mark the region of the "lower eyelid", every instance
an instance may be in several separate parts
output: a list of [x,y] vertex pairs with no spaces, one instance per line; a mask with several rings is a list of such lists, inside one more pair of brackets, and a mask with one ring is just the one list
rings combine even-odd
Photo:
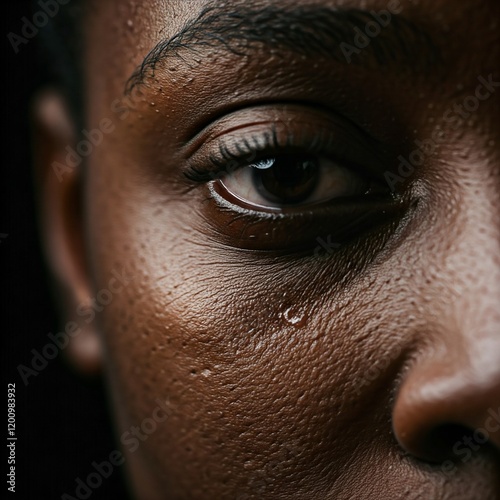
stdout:
[[[379,233],[379,228],[390,224],[395,229],[408,211],[409,200],[396,201],[392,198],[338,201],[338,203],[318,205],[314,209],[288,210],[255,210],[256,207],[247,207],[236,204],[220,195],[217,181],[208,185],[211,203],[207,204],[203,216],[204,223],[213,233],[214,240],[230,247],[250,249],[288,252],[297,249],[315,248],[318,236],[327,236],[343,246],[353,239],[357,239],[366,233]],[[206,233],[206,227],[202,232]]]
[[[222,190],[226,188],[221,180],[213,181],[208,184],[210,198],[214,200],[220,209],[228,212],[232,212],[238,215],[242,215],[247,216],[253,214],[263,218],[264,219],[276,220],[277,215],[280,218],[284,217],[282,209],[277,207],[275,208],[256,205],[252,206],[246,203],[245,201],[232,196],[232,199],[228,199],[221,194]],[[241,203],[237,204],[239,200]]]

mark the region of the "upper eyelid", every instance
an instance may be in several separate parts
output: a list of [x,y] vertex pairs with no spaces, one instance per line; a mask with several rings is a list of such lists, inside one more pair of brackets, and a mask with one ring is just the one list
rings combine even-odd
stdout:
[[[270,148],[274,148],[277,150],[284,150],[288,148],[299,148],[304,146],[297,145],[297,134],[290,130],[286,133],[284,145],[280,142],[278,135],[278,129],[276,124],[271,124],[270,131],[266,131],[262,132],[263,143],[260,144],[256,134],[252,134],[249,139],[246,137],[242,137],[239,142],[234,143],[235,149],[243,156],[255,152],[262,152]],[[306,148],[312,152],[319,152],[320,146],[323,148],[331,146],[335,142],[333,132],[328,133],[324,127],[319,132],[314,134],[313,142]],[[235,155],[230,152],[228,145],[223,148],[227,156],[228,152],[233,159]],[[305,141],[305,133],[298,142]],[[324,139],[328,134],[328,144]],[[241,143],[245,146],[246,150],[242,148]],[[252,140],[253,145],[249,144]]]
[[[243,137],[231,145],[237,152],[231,151],[231,146],[221,143],[219,145],[219,152],[222,158],[229,160],[239,159],[249,155],[269,152],[271,154],[273,150],[279,153],[291,149],[304,149],[310,152],[319,154],[321,151],[331,147],[335,144],[334,133],[329,133],[324,129],[314,135],[311,143],[307,145],[298,143],[306,142],[305,133],[297,143],[296,139],[297,135],[291,131],[287,132],[284,144],[280,143],[277,131],[277,127],[273,126],[270,131],[262,132],[263,142],[259,142],[257,135],[253,134],[249,138]],[[249,143],[253,141],[253,146]]]
[[[257,104],[253,106],[235,110],[220,118],[208,125],[194,136],[189,139],[183,144],[184,154],[186,158],[193,156],[202,148],[206,142],[219,139],[220,136],[229,134],[249,127],[270,126],[275,123],[277,118],[282,114],[287,122],[291,116],[296,118],[298,113],[311,116],[310,120],[304,119],[305,123],[312,121],[322,121],[332,124],[340,122],[350,122],[346,117],[338,114],[334,111],[319,107],[314,103],[304,103],[298,102],[294,103],[277,101],[279,102]],[[247,122],[245,125],[245,117],[248,116]],[[351,127],[357,125],[351,122]],[[224,125],[229,122],[228,126]]]

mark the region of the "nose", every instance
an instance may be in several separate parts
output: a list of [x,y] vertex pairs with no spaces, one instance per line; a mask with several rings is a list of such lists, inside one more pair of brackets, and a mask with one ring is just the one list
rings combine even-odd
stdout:
[[464,218],[452,253],[445,249],[447,265],[446,271],[428,283],[425,300],[428,305],[416,336],[419,340],[415,344],[397,391],[392,412],[393,431],[400,445],[413,456],[429,462],[440,463],[448,459],[458,463],[468,461],[476,453],[491,452],[500,459],[500,255],[499,196],[494,194],[495,203],[485,202],[479,217]]
[[465,462],[475,454],[492,447],[500,453],[500,326],[498,310],[489,310],[489,317],[483,317],[479,322],[484,328],[475,335],[470,331],[465,334],[457,327],[454,336],[445,335],[450,342],[438,349],[434,347],[431,352],[423,353],[415,359],[399,389],[393,411],[393,425],[394,433],[401,446],[412,455],[428,462],[439,463],[446,459]]

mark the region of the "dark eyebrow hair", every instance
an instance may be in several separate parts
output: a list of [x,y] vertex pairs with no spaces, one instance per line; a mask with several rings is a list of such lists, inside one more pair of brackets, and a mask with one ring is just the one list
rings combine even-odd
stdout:
[[[327,58],[337,62],[370,65],[370,60],[380,67],[401,61],[405,69],[417,73],[428,70],[441,60],[440,52],[426,31],[401,15],[391,14],[390,23],[385,27],[380,26],[380,33],[371,39],[367,48],[360,49],[354,44],[355,28],[364,31],[369,20],[377,22],[374,11],[310,6],[283,7],[268,5],[260,9],[244,6],[236,6],[223,3],[205,7],[196,18],[187,23],[180,32],[170,38],[159,42],[149,53],[126,83],[126,94],[153,75],[158,64],[168,58],[173,57],[182,58],[184,52],[202,56],[207,49],[223,49],[237,55],[247,55],[258,46],[277,49],[282,49],[306,56]],[[352,53],[352,60],[348,61],[340,46],[343,42],[358,50],[360,54]]]

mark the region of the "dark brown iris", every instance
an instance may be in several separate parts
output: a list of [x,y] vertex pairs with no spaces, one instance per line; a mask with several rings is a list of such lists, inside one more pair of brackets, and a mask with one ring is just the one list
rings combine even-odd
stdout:
[[271,202],[283,204],[292,204],[305,201],[313,192],[318,184],[319,174],[319,166],[317,160],[309,155],[285,154],[275,158],[267,159],[257,165],[273,165],[268,168],[262,168],[254,167],[253,172],[253,177],[255,185],[260,195]]

